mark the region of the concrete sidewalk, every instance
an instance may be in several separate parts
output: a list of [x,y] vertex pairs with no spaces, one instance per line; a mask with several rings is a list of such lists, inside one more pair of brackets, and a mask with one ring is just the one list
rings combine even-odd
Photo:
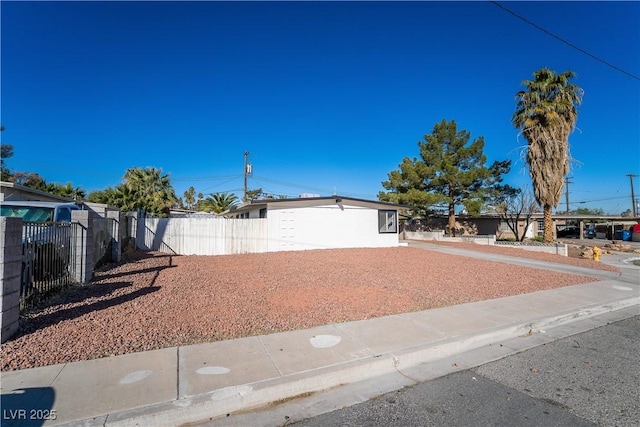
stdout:
[[[212,421],[223,425],[227,414],[308,395],[341,385],[357,383],[389,375],[426,379],[446,374],[441,361],[474,349],[482,350],[493,360],[554,339],[554,330],[567,329],[591,319],[603,318],[599,322],[640,314],[640,285],[632,269],[623,275],[554,264],[550,268],[568,268],[574,274],[601,275],[602,281],[521,295],[367,320],[334,324],[310,329],[153,351],[10,372],[1,373],[2,425],[177,425]],[[453,368],[448,364],[450,370],[467,368],[462,360]],[[492,255],[505,262],[504,256]],[[537,263],[539,269],[547,263]]]

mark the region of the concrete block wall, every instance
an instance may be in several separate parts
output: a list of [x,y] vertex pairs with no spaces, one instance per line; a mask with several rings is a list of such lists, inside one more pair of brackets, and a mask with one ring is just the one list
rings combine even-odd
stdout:
[[116,262],[121,262],[121,243],[124,237],[122,223],[123,217],[120,211],[109,211],[106,213],[106,217],[113,220],[114,224],[112,246],[111,261]]
[[[17,332],[19,324],[20,306],[20,292],[22,268],[22,222],[21,218],[0,217],[0,290],[1,322],[0,326],[2,343],[6,341]],[[72,228],[72,266],[71,270],[77,282],[86,283],[92,280],[94,268],[93,253],[93,212],[85,211],[72,211],[72,221],[78,223],[78,226]],[[119,212],[113,213],[109,212],[107,217],[115,220],[115,235],[113,241],[114,250],[111,255],[112,261],[120,261],[120,246],[121,242],[120,217]]]
[[503,247],[520,249],[534,252],[538,252],[554,254],[565,256],[568,256],[568,244],[556,243],[545,245],[524,245],[515,243],[511,244],[501,244],[496,246]]
[[75,248],[72,262],[74,266],[75,281],[82,283],[86,283],[90,282],[93,276],[94,266],[93,241],[93,234],[92,230],[93,220],[92,212],[86,211],[72,211],[72,222],[77,223],[72,236],[72,244]]
[[499,247],[512,248],[516,248],[530,251],[556,254],[564,256],[568,256],[568,247],[566,244],[556,243],[550,245],[526,244],[522,244],[518,242],[497,244],[495,236],[472,236],[450,237],[444,236],[442,231],[432,232],[410,232],[405,230],[402,235],[403,239],[408,240],[435,241],[458,242],[468,242],[483,245],[495,245]]
[[22,261],[22,220],[18,218],[0,217],[0,277],[1,283],[0,304],[2,308],[1,319],[1,341],[3,343],[14,335],[18,331],[20,309],[19,305]]

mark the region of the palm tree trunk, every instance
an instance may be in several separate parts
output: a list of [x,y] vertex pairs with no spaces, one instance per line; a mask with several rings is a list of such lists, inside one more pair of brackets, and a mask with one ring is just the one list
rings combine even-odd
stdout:
[[543,217],[544,221],[543,240],[544,243],[552,243],[554,240],[553,226],[552,213],[552,209],[551,205],[544,205],[544,212],[543,210],[544,215]]

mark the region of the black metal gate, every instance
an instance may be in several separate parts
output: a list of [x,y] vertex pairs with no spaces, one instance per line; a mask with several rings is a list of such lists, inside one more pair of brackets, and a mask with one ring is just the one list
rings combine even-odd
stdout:
[[52,222],[42,223],[24,222],[22,238],[22,267],[20,297],[20,310],[26,309],[60,291],[74,281],[73,269],[75,265],[72,261],[75,255],[74,229],[79,225],[65,222]]

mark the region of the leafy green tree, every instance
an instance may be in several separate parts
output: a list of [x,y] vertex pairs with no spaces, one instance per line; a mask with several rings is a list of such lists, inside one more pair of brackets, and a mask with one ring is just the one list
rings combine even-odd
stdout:
[[405,157],[399,165],[399,169],[388,173],[388,180],[381,183],[387,191],[378,193],[378,200],[408,205],[414,207],[416,212],[425,213],[434,205],[446,205],[448,209],[448,231],[450,235],[455,235],[455,207],[461,205],[472,215],[477,215],[485,204],[500,194],[517,191],[507,185],[501,185],[503,175],[509,172],[511,164],[510,160],[496,161],[490,167],[485,166],[486,160],[484,153],[484,137],[478,137],[469,144],[471,134],[465,130],[458,131],[456,121],[443,121],[436,123],[430,135],[424,135],[424,141],[417,142],[421,159]]
[[576,76],[572,70],[558,74],[547,68],[543,68],[533,73],[533,80],[523,80],[524,90],[517,92],[516,97],[517,102],[516,109],[512,117],[512,123],[522,134],[527,141],[526,158],[536,200],[543,208],[544,218],[543,242],[553,242],[553,231],[552,208],[557,207],[562,195],[564,179],[569,170],[569,135],[574,130],[577,119],[577,108],[582,100],[583,90],[570,81]]
[[[0,147],[0,180],[4,181],[8,181],[12,176],[12,175],[9,169],[6,165],[5,159],[9,158],[13,156],[13,146],[8,144],[2,144]],[[0,125],[0,132],[4,131],[5,127]]]
[[246,195],[246,200],[244,201],[250,201],[259,199],[263,194],[262,188],[258,188],[258,189],[251,190],[247,190]]
[[43,191],[47,191],[47,184],[43,177],[36,173],[32,172],[15,172],[12,177],[14,183]]
[[587,208],[578,208],[570,212],[571,214],[578,215],[591,215],[600,216],[604,215],[604,210],[600,208],[593,209]]
[[75,200],[84,200],[86,196],[86,191],[80,187],[74,187],[72,183],[68,182],[64,185],[57,183],[46,182],[44,178],[38,174],[33,172],[14,172],[9,179],[16,184],[22,185],[51,194]]

